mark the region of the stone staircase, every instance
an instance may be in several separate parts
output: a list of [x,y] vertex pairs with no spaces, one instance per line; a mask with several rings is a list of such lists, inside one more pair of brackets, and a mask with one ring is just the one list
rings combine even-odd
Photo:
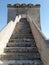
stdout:
[[29,24],[30,23],[28,23],[26,18],[22,18],[18,24],[17,22],[17,24],[10,39],[8,43],[7,44],[6,48],[4,50],[4,54],[0,55],[0,59],[3,60],[14,60],[17,61],[13,64],[13,63],[8,64],[10,65],[43,65],[40,55],[38,51],[38,48],[36,47],[36,43],[31,31]]

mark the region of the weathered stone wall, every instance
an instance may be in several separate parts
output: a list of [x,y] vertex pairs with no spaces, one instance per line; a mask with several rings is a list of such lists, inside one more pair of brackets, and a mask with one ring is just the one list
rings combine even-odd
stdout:
[[[12,34],[17,23],[17,21],[18,23],[21,17],[20,15],[19,15],[18,17],[17,15],[14,22],[12,21],[9,22],[7,26],[5,26],[5,27],[0,33],[0,55],[4,53],[4,49],[6,46]],[[0,60],[0,65],[9,65],[9,63],[15,63],[15,60],[11,61],[10,59],[10,61],[6,60]]]
[[14,7],[8,7],[8,23],[11,19],[12,20],[14,21],[16,16],[20,14],[22,17],[27,17],[28,14],[32,19],[33,20],[35,21],[37,25],[41,28],[40,25],[40,7],[32,6],[34,7],[28,7],[30,6],[26,7],[17,7],[19,8],[12,6]]
[[18,23],[21,17],[19,16],[18,18],[18,15],[15,19],[15,22],[11,21],[10,21],[6,27],[0,32],[0,54],[2,54],[4,50],[4,49],[6,46],[6,45],[8,42],[12,34],[16,24],[17,24],[17,21]]
[[29,21],[31,29],[35,39],[37,47],[38,47],[39,52],[41,56],[42,62],[43,60],[44,65],[49,65],[49,47],[46,42],[46,39],[43,35],[41,31],[35,22],[29,17],[28,19],[31,19]]

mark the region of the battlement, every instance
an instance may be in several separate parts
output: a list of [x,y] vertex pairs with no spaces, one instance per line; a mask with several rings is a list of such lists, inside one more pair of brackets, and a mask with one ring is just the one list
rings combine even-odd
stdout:
[[8,4],[7,7],[12,8],[23,8],[28,7],[26,8],[31,8],[36,7],[34,8],[39,7],[40,7],[40,4],[32,5],[34,4],[15,4],[11,5],[13,4]]

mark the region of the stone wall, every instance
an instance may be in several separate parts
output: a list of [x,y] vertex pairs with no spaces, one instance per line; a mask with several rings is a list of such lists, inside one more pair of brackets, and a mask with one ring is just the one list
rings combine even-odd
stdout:
[[12,34],[16,24],[18,23],[16,22],[20,22],[19,21],[21,17],[21,16],[18,17],[17,15],[14,22],[12,21],[9,22],[7,26],[5,26],[5,27],[0,33],[0,54],[2,54],[4,50],[4,49],[6,46],[6,45],[8,42]]
[[[20,6],[22,5],[16,6],[13,5],[12,7],[12,5],[8,7],[8,22],[12,20],[14,21],[16,16],[20,14],[22,17],[25,16],[27,17],[28,14],[32,19],[33,20],[34,20],[39,27],[40,28],[41,28],[40,23],[40,6],[38,6],[32,5],[31,7],[28,5],[22,6],[24,5]],[[38,20],[37,18],[38,16]]]
[[31,29],[35,39],[37,47],[38,47],[39,52],[41,56],[42,62],[43,60],[44,65],[49,65],[49,47],[46,42],[46,39],[43,35],[37,24],[29,17],[28,17]]

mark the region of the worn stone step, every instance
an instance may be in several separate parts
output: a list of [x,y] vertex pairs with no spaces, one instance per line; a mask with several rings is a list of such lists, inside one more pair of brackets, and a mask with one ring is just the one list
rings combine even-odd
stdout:
[[[23,24],[25,23],[21,24],[20,23],[16,26],[17,30],[22,29],[31,29],[29,25]],[[15,28],[15,30],[16,30],[16,29]]]
[[24,29],[24,30],[28,29],[29,31],[31,29],[30,26],[24,25],[20,25],[16,27],[18,31],[19,30]]
[[32,31],[27,29],[25,31],[24,28],[22,29],[16,30],[16,33],[28,33]]
[[7,47],[32,47],[36,46],[36,44],[32,42],[19,42],[13,43],[9,42],[8,44],[7,42]]
[[33,63],[37,62],[38,63],[42,63],[40,58],[34,58],[36,59],[28,60],[1,60],[4,62],[12,64],[18,64],[21,63],[19,64],[28,63]]
[[[40,59],[36,59],[32,60],[15,60],[15,63],[11,63],[8,65],[43,65],[43,64]],[[6,62],[7,62],[7,61],[6,60]]]
[[14,53],[18,53],[16,52],[25,53],[34,53],[32,52],[37,53],[38,51],[36,47],[6,47],[4,50],[5,53],[9,53],[7,52]]
[[22,20],[24,21],[20,21],[18,24],[20,25],[23,24],[27,24],[25,25],[29,26],[29,22]]
[[24,38],[29,39],[27,38],[33,39],[31,35],[30,37],[24,36],[12,36],[11,40],[12,39],[22,39]]
[[24,59],[25,60],[31,59],[30,60],[37,58],[40,58],[40,54],[38,53],[4,53],[0,55],[0,59],[3,60],[7,60],[5,59],[10,60],[19,60],[17,59],[22,60]]
[[16,36],[14,35],[19,36],[28,36],[28,37],[32,36],[33,38],[33,35],[28,33],[29,34],[21,34],[23,33],[19,34],[17,33],[16,35],[16,33],[12,35]]
[[25,25],[29,26],[29,22],[25,21],[22,22],[22,21],[17,24],[20,25],[27,24]]
[[26,30],[31,30],[30,26],[24,25],[20,25],[18,28],[18,30],[23,30],[21,29]]
[[10,39],[9,42],[35,42],[34,39],[25,38],[21,39],[22,38],[18,39]]
[[32,32],[31,31],[27,32],[23,31],[24,32],[20,31],[16,31],[16,34],[32,34]]
[[[9,42],[6,44],[36,44],[34,40],[30,41],[25,41],[23,40],[22,42],[22,39],[16,39],[17,42],[13,43],[14,42]],[[32,43],[32,41],[33,41],[33,42]]]
[[[31,26],[23,23],[18,23],[18,25],[16,25],[15,30],[18,30],[22,29],[26,30],[27,29],[32,29],[29,27]],[[18,29],[16,29],[16,28],[17,28]]]
[[30,28],[30,25],[25,24],[23,23],[19,23],[19,27],[24,27],[22,28],[26,27]]
[[27,33],[29,34],[24,34],[20,33],[22,34],[16,33],[12,35],[18,35],[25,36],[23,35],[28,36],[32,36],[34,35]]
[[42,60],[23,60],[25,61],[21,60],[23,61],[16,61],[16,63],[12,63],[8,65],[42,65],[44,64],[40,61]]
[[13,36],[12,39],[22,39],[20,38],[24,39],[22,38],[28,38],[32,39],[32,36]]
[[28,27],[22,27],[24,26],[20,27],[19,29],[19,27],[15,30],[17,31],[30,31],[32,30]]
[[20,35],[22,34],[18,35],[14,35],[10,38],[18,38],[16,37],[24,38],[28,38],[33,39],[32,35],[27,35],[29,36],[25,35]]
[[29,23],[25,22],[19,22],[18,25],[23,25],[26,26],[24,25],[29,26]]
[[[15,33],[18,34],[16,33],[22,34],[20,33],[24,34],[26,33],[29,34],[33,33],[30,31],[24,30],[20,30]],[[30,33],[30,32],[31,32],[31,33]]]
[[28,23],[21,22],[19,23],[20,27],[22,25],[25,27],[26,26],[30,27],[30,25],[28,25]]
[[21,22],[25,21],[26,23],[27,19],[28,18],[21,18],[20,21]]
[[[35,59],[31,60],[15,60],[15,63],[11,63],[8,65],[43,65],[43,64],[40,59]],[[13,60],[10,61],[11,62],[13,62]],[[8,63],[10,62],[8,60],[8,62],[6,61]]]
[[11,35],[20,35],[31,36],[33,37],[32,32],[30,30],[31,33],[24,34],[23,32],[16,31],[16,32]]
[[18,28],[18,30],[25,31],[23,30],[30,31],[32,30],[30,28],[25,26],[26,27]]

